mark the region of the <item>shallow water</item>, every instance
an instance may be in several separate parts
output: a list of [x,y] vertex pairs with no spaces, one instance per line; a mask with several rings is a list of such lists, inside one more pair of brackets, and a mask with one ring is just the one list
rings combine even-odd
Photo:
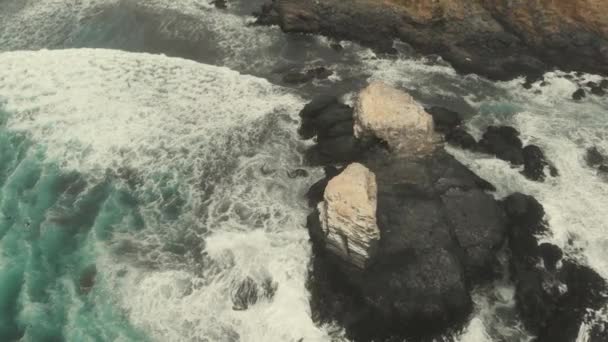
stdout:
[[[260,1],[238,2],[225,11],[215,9],[205,1],[131,0],[0,0],[0,275],[0,340],[45,341],[322,341],[343,339],[339,326],[317,326],[312,322],[305,285],[310,249],[304,224],[307,211],[302,195],[321,171],[310,168],[311,177],[291,179],[286,172],[301,167],[304,144],[296,138],[297,113],[311,95],[320,91],[352,92],[371,79],[380,79],[408,90],[425,105],[445,105],[466,112],[469,128],[477,133],[490,124],[510,124],[521,130],[525,141],[539,145],[560,170],[560,177],[539,184],[529,181],[503,161],[454,149],[449,151],[498,188],[498,198],[516,190],[536,196],[545,207],[552,234],[543,238],[567,249],[570,257],[577,258],[608,278],[607,226],[608,183],[583,164],[584,150],[593,144],[608,151],[606,115],[608,101],[591,97],[578,104],[568,99],[577,85],[553,73],[546,75],[550,85],[525,91],[518,81],[494,83],[475,76],[463,76],[434,58],[414,59],[406,46],[398,59],[379,55],[346,41],[342,52],[332,50],[328,38],[282,34],[277,28],[249,26],[252,18],[246,16]],[[493,341],[520,341],[528,338],[513,314],[513,290],[505,281],[476,291],[476,314],[457,340],[464,342]],[[276,289],[273,296],[263,297],[246,311],[233,310],[232,296],[247,276],[261,285],[269,282]],[[286,69],[325,65],[336,73],[328,80],[285,88],[281,80]]]

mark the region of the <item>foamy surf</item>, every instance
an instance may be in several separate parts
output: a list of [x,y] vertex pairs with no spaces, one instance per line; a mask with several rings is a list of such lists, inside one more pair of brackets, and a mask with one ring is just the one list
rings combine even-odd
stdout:
[[[8,114],[4,129],[25,137],[44,151],[45,163],[56,163],[62,172],[78,172],[88,183],[87,189],[109,181],[112,185],[90,230],[85,245],[97,269],[94,288],[90,295],[96,306],[111,305],[128,317],[128,321],[153,340],[172,341],[320,341],[329,339],[327,332],[312,322],[305,283],[310,251],[307,231],[303,228],[306,212],[301,197],[311,180],[289,178],[287,172],[301,164],[294,117],[303,103],[298,97],[261,79],[241,75],[230,70],[169,57],[104,50],[73,50],[0,53],[0,95]],[[232,296],[247,277],[260,284],[272,283],[273,293],[258,300],[246,310],[235,310]],[[84,332],[72,328],[69,333],[73,338],[87,336]],[[67,325],[77,325],[78,315],[73,314]],[[43,221],[40,229],[53,229],[48,221]],[[83,306],[73,304],[73,311]]]

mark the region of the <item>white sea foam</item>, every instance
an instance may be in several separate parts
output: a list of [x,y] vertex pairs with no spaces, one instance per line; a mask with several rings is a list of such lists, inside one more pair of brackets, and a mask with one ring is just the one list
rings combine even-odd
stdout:
[[[300,165],[299,143],[295,135],[295,115],[304,103],[301,99],[263,80],[239,74],[231,70],[168,57],[103,50],[81,49],[31,52],[0,53],[0,96],[10,114],[7,128],[25,134],[35,143],[46,148],[48,159],[58,161],[65,170],[77,170],[93,181],[109,173],[121,175],[122,170],[132,170],[129,177],[138,179],[135,188],[146,227],[139,233],[117,227],[113,239],[96,238],[97,282],[128,315],[130,321],[159,341],[327,341],[327,332],[313,325],[305,282],[310,253],[307,233],[303,225],[307,211],[301,198],[309,179],[289,179],[286,170]],[[269,279],[277,288],[272,298],[262,298],[246,311],[233,311],[231,295],[247,276],[260,284]],[[161,247],[178,236],[202,248],[203,259],[179,259]],[[173,201],[166,189],[173,189],[184,202],[178,218],[168,220],[162,215],[163,207]],[[115,255],[113,247],[129,241],[136,251],[134,256]]]

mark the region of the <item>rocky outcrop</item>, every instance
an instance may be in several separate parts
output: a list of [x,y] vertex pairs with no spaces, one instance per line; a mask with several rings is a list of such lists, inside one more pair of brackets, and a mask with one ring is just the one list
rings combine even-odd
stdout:
[[289,32],[321,33],[341,39],[355,40],[382,50],[391,50],[393,39],[399,39],[410,44],[422,52],[439,54],[457,69],[465,73],[474,72],[498,79],[507,79],[523,74],[533,78],[549,68],[572,69],[603,74],[608,73],[608,8],[608,2],[601,0],[579,0],[565,1],[451,0],[425,1],[403,0],[321,0],[275,0],[259,14],[260,22],[280,25],[283,30]]
[[317,144],[310,149],[316,154],[324,149],[327,132],[345,123],[353,125],[353,130],[343,130],[340,139],[353,139],[356,146],[367,146],[363,153],[352,154],[357,161],[340,170],[332,165],[347,164],[337,150],[325,150],[326,177],[312,186],[308,194],[309,204],[316,209],[309,217],[307,225],[313,242],[314,254],[310,285],[313,311],[318,321],[337,321],[345,327],[350,338],[356,341],[383,340],[391,336],[414,337],[428,337],[465,322],[472,308],[470,290],[475,285],[493,278],[498,271],[496,253],[503,243],[507,231],[503,208],[485,191],[494,189],[489,183],[478,177],[446,152],[433,131],[433,118],[406,94],[380,83],[374,83],[359,94],[354,118],[341,120],[336,108],[345,108],[333,97],[318,97],[303,109],[300,133],[306,138],[317,137]]
[[432,153],[438,140],[434,130],[433,119],[410,95],[380,82],[373,82],[360,92],[357,101],[354,118],[354,137],[364,140],[370,137],[378,139],[386,143],[393,153],[421,156]]
[[377,246],[381,234],[376,223],[377,189],[375,175],[364,166],[354,162],[346,168],[342,173],[329,181],[324,192],[324,201],[319,204],[320,221],[324,244],[325,248],[333,254],[341,258],[346,262],[362,269],[366,267]]

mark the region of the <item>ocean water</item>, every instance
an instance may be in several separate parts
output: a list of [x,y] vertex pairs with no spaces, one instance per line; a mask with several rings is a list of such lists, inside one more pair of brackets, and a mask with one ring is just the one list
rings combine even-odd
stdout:
[[[462,76],[436,58],[415,58],[405,46],[399,59],[380,55],[346,41],[342,53],[332,50],[328,38],[286,35],[277,28],[253,27],[247,14],[263,1],[233,1],[227,11],[217,10],[205,0],[0,0],[0,341],[344,341],[343,332],[337,326],[318,326],[312,321],[306,287],[310,248],[304,223],[308,210],[302,196],[322,171],[308,168],[309,177],[291,179],[289,172],[302,167],[302,152],[307,145],[296,137],[297,114],[312,94],[322,91],[353,92],[369,80],[379,79],[407,90],[425,105],[445,105],[464,112],[471,132],[478,134],[490,123],[517,126],[526,142],[540,145],[561,174],[540,184],[526,180],[517,170],[494,158],[451,149],[451,153],[498,187],[497,198],[516,191],[532,194],[544,204],[552,233],[542,238],[565,248],[569,256],[589,265],[608,279],[608,213],[603,209],[608,201],[608,182],[584,164],[584,150],[593,144],[608,151],[607,99],[590,97],[579,103],[569,100],[578,83],[599,78],[584,74],[580,80],[566,80],[560,72],[546,74],[547,86],[524,90],[520,80],[494,83],[475,76]],[[457,340],[463,342],[524,341],[530,338],[514,315],[513,289],[506,281],[475,290],[476,312]],[[287,86],[280,81],[283,70],[323,65],[335,72],[331,79],[300,86]],[[257,284],[259,299],[245,310],[235,310],[234,298],[246,279]],[[586,340],[583,326],[579,342]]]

